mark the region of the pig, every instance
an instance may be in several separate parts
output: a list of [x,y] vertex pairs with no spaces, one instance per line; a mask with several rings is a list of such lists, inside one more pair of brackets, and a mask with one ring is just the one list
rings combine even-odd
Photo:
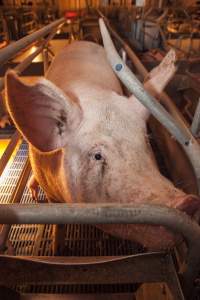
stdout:
[[[12,71],[8,71],[6,78],[6,105],[12,119],[18,129],[29,144],[29,152],[33,175],[29,183],[33,195],[36,199],[38,184],[41,186],[50,202],[69,203],[144,203],[161,204],[183,210],[192,215],[199,199],[194,195],[188,195],[176,187],[168,179],[161,175],[149,143],[146,125],[149,113],[146,109],[133,95],[129,97],[124,96],[120,83],[109,65],[103,47],[92,42],[76,41],[62,50],[55,58],[48,71],[45,78],[41,79],[35,84],[26,84]],[[172,246],[177,238],[164,228],[145,225],[111,225],[97,225],[103,230],[115,236],[136,241],[149,249],[165,249]],[[150,73],[143,86],[157,98],[176,70],[174,65],[175,55],[171,50],[158,67]]]

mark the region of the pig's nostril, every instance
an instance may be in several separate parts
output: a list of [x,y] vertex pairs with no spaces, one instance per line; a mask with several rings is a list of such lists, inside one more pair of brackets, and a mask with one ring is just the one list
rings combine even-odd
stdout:
[[102,159],[102,155],[100,153],[96,153],[94,157],[96,160],[101,160]]

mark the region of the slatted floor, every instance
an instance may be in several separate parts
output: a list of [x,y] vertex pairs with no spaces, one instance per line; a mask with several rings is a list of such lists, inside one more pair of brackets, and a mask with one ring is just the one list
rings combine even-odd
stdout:
[[[64,256],[104,256],[127,255],[140,252],[142,251],[142,247],[130,241],[117,239],[106,234],[91,225],[68,224],[70,225],[66,225],[65,248]],[[9,237],[16,255],[29,255],[52,256],[52,225],[13,225],[10,230]],[[89,285],[71,286],[67,285],[45,286],[23,286],[17,287],[17,289],[24,292],[39,293],[82,293],[112,292],[116,293],[125,292],[131,292],[135,290],[136,286],[131,284],[119,285],[114,286],[108,285],[95,286]],[[16,154],[9,168],[6,168],[0,180],[0,203],[10,203],[12,200],[12,195],[28,155],[28,145],[23,141],[18,147]],[[30,196],[27,186],[24,191],[20,203],[32,203],[33,201]],[[44,200],[45,197],[41,189],[39,195],[40,200]]]

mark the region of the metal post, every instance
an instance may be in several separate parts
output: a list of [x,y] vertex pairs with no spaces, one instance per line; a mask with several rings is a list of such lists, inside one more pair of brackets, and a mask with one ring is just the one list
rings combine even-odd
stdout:
[[16,132],[13,134],[9,143],[0,160],[0,177],[3,172],[13,152],[13,151],[15,148],[20,138],[20,135],[18,131],[14,131]]
[[42,52],[43,56],[43,60],[44,74],[45,75],[48,69],[49,65],[49,58],[48,51],[45,47]]
[[194,136],[198,137],[199,132],[200,128],[200,97],[199,99],[196,110],[194,116],[193,121],[191,127],[191,131]]

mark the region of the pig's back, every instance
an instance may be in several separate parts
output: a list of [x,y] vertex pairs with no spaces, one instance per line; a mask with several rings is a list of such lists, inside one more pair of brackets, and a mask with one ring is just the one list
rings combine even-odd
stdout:
[[88,84],[92,87],[93,86],[97,86],[101,88],[106,89],[112,90],[120,94],[122,93],[120,84],[118,80],[107,61],[105,52],[103,48],[95,43],[83,41],[77,41],[67,46],[56,56],[51,65],[46,75],[47,78],[53,82],[64,91],[66,90],[75,89],[82,84]]

